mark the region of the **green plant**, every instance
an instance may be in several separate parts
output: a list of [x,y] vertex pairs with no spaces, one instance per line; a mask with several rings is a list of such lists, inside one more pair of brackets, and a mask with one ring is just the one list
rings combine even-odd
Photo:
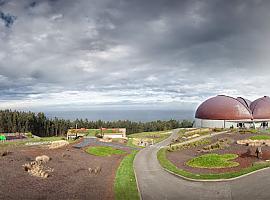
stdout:
[[133,151],[133,152],[125,157],[122,161],[116,173],[116,175],[114,183],[114,187],[115,199],[118,200],[140,200],[139,195],[137,187],[136,180],[133,167],[133,163],[135,156],[136,155],[138,151]]
[[153,140],[154,143],[157,143],[165,139],[170,136],[171,132],[169,131],[161,131],[157,132],[145,132],[132,134],[127,137],[131,138],[135,138],[144,140],[145,139],[151,141]]
[[27,132],[26,134],[25,132],[25,136],[29,138],[32,138],[33,137],[31,132]]
[[270,167],[270,162],[264,163],[255,163],[250,167],[245,168],[235,172],[231,172],[214,174],[198,174],[189,172],[182,169],[178,168],[166,158],[166,152],[167,152],[165,148],[158,150],[158,152],[157,157],[161,166],[167,170],[184,177],[193,179],[202,180],[224,179],[228,179],[233,178],[261,169]]
[[213,150],[222,149],[229,146],[229,145],[233,143],[233,140],[229,138],[222,138],[220,139],[216,142],[212,144],[202,147],[204,148],[200,151],[206,152],[213,151]]
[[232,161],[230,161],[238,157],[238,155],[234,154],[206,154],[201,156],[200,156],[192,159],[185,163],[188,165],[188,166],[198,168],[220,168],[235,167],[239,165],[239,163]]
[[251,140],[270,140],[270,135],[258,135],[250,137]]
[[86,149],[86,152],[92,155],[99,156],[108,156],[120,154],[125,154],[126,152],[119,149],[117,149],[107,146],[97,146],[95,147],[90,147]]
[[219,132],[224,131],[224,128],[214,128],[213,131],[215,132]]
[[201,140],[200,140],[193,142],[185,144],[177,144],[171,145],[171,148],[170,146],[169,151],[181,150],[185,149],[194,148],[199,146],[206,145],[211,143],[211,140],[207,139],[203,139]]

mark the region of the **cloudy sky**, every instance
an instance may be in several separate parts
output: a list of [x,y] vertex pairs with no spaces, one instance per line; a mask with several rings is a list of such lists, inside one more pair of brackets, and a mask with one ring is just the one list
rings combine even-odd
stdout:
[[252,100],[264,95],[270,95],[270,11],[270,1],[256,0],[200,0],[75,0],[0,0],[0,108],[40,110],[78,110],[104,108],[121,108],[194,109],[203,99],[220,94],[225,94],[235,96],[244,96]]

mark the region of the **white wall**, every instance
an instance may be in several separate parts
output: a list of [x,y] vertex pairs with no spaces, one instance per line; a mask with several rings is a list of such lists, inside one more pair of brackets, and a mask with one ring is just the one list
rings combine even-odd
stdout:
[[[213,120],[201,119],[195,118],[195,122],[194,126],[195,128],[230,128],[232,125],[235,128],[237,128],[237,124],[241,121],[238,122],[236,121],[232,121],[220,120]],[[255,128],[260,128],[262,122],[254,122],[255,126]],[[246,121],[245,126],[247,128],[249,128],[253,126],[253,123],[247,123]],[[268,122],[269,126],[270,128],[270,122]],[[224,126],[224,121],[225,121],[225,127]]]
[[232,126],[235,128],[237,128],[237,122],[231,122],[224,120],[211,120],[201,119],[195,118],[195,127],[198,128],[230,128]]
[[126,137],[121,134],[104,134],[104,137],[111,138],[123,138]]

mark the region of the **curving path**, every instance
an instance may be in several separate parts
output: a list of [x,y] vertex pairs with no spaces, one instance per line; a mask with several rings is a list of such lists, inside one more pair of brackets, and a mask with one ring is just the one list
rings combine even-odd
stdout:
[[188,181],[173,175],[163,170],[158,161],[156,155],[159,149],[164,146],[169,144],[172,138],[176,138],[178,130],[174,130],[171,136],[162,142],[146,148],[140,151],[137,155],[134,162],[134,168],[136,173],[139,189],[143,200],[166,200],[164,199],[172,200],[176,199],[178,200],[182,199],[207,200],[223,199],[246,200],[270,200],[270,168],[245,177],[231,181],[219,182],[200,182]]

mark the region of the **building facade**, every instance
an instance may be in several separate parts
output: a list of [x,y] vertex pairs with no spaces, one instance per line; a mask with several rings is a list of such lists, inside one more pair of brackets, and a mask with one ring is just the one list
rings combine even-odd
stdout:
[[209,99],[205,101],[197,108],[195,116],[195,122],[194,127],[211,128],[238,128],[236,127],[245,128],[267,128],[270,121],[270,99],[267,95],[252,102],[246,99],[241,97],[235,98],[228,96],[223,95],[219,95]]

